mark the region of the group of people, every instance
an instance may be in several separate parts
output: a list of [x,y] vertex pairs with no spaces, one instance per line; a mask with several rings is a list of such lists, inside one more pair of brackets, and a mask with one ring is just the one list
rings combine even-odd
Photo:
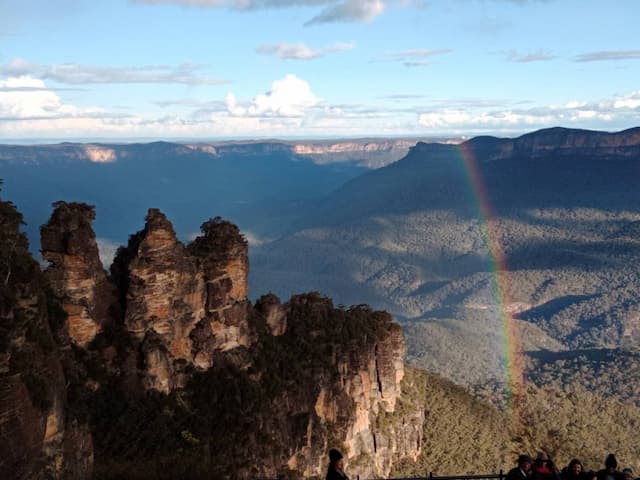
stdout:
[[[618,463],[614,454],[610,453],[605,459],[605,468],[597,471],[587,471],[581,461],[575,457],[563,470],[558,469],[546,453],[540,451],[534,459],[528,455],[519,455],[518,460],[518,466],[512,469],[507,473],[506,480],[639,480],[635,479],[631,468],[618,469]],[[326,480],[349,480],[344,471],[343,456],[337,449],[330,449],[329,454],[330,460]]]
[[587,471],[582,463],[579,459],[575,458],[564,468],[561,470],[556,466],[546,453],[540,451],[534,459],[528,455],[520,455],[518,458],[518,466],[509,471],[505,480],[634,480],[635,478],[631,468],[624,468],[622,471],[618,470],[618,463],[615,455],[611,453],[606,457],[605,464],[605,468],[597,471]]

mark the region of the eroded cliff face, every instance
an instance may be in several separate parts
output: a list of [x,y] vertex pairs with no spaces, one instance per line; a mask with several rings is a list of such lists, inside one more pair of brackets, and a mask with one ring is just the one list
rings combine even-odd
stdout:
[[[404,374],[403,360],[406,349],[400,328],[385,312],[374,312],[364,305],[348,309],[334,308],[330,300],[315,293],[293,296],[289,302],[280,305],[272,295],[262,297],[256,306],[270,335],[278,335],[260,344],[276,351],[276,356],[285,360],[269,361],[270,367],[280,371],[280,380],[289,386],[273,397],[275,421],[283,422],[286,415],[294,417],[299,429],[289,432],[283,444],[290,451],[286,467],[305,476],[322,476],[326,468],[328,448],[336,447],[342,449],[350,475],[366,477],[387,476],[394,462],[401,458],[418,456],[420,449],[420,441],[404,439],[408,432],[382,427],[377,418],[384,412],[390,414],[395,411]],[[282,475],[282,464],[264,462],[262,470],[250,473],[268,476]],[[263,356],[272,356],[273,352],[262,350],[257,357],[257,365],[261,364]],[[407,410],[419,417],[423,415],[419,405]],[[285,364],[288,355],[295,355],[297,364]],[[421,425],[410,434],[422,436]],[[278,412],[278,405],[287,405],[288,411]]]
[[95,217],[94,208],[85,204],[57,202],[53,213],[48,223],[41,228],[42,257],[51,264],[44,272],[55,294],[62,299],[67,318],[64,328],[71,341],[78,346],[87,347],[106,324],[113,320],[110,310],[115,304],[115,291],[104,270],[100,260],[95,235],[91,225]]
[[22,218],[10,203],[0,201],[0,248],[3,253],[0,262],[0,272],[2,279],[0,286],[0,439],[0,478],[23,479],[56,478],[90,478],[94,459],[92,441],[87,424],[80,420],[69,404],[67,396],[67,371],[65,366],[73,357],[73,352],[66,348],[68,337],[64,333],[65,315],[56,299],[48,293],[48,283],[42,274],[38,264],[29,256],[27,240],[19,230]]
[[[382,412],[391,413],[395,411],[396,403],[401,394],[401,384],[404,374],[403,359],[406,353],[406,349],[400,328],[397,324],[388,324],[388,330],[369,351],[362,355],[354,364],[352,360],[344,360],[337,365],[338,371],[343,372],[339,381],[345,393],[353,403],[354,415],[349,419],[344,441],[347,461],[352,463],[351,471],[357,470],[358,474],[365,477],[387,476],[397,455],[402,456],[397,444],[402,443],[402,436],[394,431],[386,431],[377,427],[376,420]],[[330,388],[321,390],[316,402],[315,409],[321,420],[330,423],[336,423],[339,404],[339,395],[330,395]],[[414,448],[408,455],[412,456],[419,454],[419,449]]]
[[171,223],[158,209],[150,209],[146,218],[145,228],[131,237],[128,247],[120,250],[115,260],[113,272],[118,282],[123,300],[125,329],[140,342],[143,365],[142,373],[144,386],[165,393],[183,386],[186,379],[184,372],[186,366],[192,365],[200,369],[207,369],[212,365],[214,353],[249,345],[247,318],[247,283],[248,265],[247,244],[235,226],[216,218],[202,225],[203,235],[186,248],[177,239]]

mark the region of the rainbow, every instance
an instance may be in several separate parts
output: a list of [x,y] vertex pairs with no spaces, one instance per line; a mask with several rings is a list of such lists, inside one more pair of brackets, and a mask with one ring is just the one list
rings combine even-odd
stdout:
[[489,255],[492,289],[496,302],[501,330],[502,366],[503,378],[505,385],[508,408],[516,408],[523,381],[523,370],[520,338],[508,307],[512,303],[509,295],[508,266],[496,221],[496,216],[491,200],[478,165],[477,158],[472,148],[467,142],[456,146],[456,150],[463,162],[468,180],[477,205],[477,213],[480,224],[481,233]]

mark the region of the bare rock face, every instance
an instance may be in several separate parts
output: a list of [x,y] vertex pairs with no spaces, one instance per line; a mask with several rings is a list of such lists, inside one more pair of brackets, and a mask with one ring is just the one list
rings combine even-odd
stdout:
[[[353,404],[352,414],[346,423],[346,433],[343,444],[346,448],[346,462],[351,465],[350,471],[356,470],[359,475],[364,477],[387,476],[397,456],[417,455],[419,451],[404,452],[400,455],[398,444],[399,431],[384,431],[377,427],[377,417],[383,413],[393,413],[401,393],[401,384],[404,374],[404,360],[406,349],[400,326],[394,323],[384,324],[385,331],[367,351],[352,352],[337,363],[338,370],[341,374],[338,384]],[[321,420],[328,423],[339,423],[340,396],[333,387],[321,390],[315,405],[315,410]],[[326,458],[320,458],[320,468],[324,466]]]
[[[61,350],[61,334],[66,324],[65,314],[56,299],[48,296],[47,283],[37,263],[29,254],[26,238],[19,230],[22,218],[10,203],[0,201],[0,249],[3,253],[0,263],[0,273],[3,280],[0,286],[0,439],[0,478],[15,479],[56,478],[64,479],[87,478],[91,477],[93,448],[87,425],[79,421],[74,413],[69,407],[66,372],[63,366],[65,355],[70,355],[69,350]],[[79,461],[76,440],[77,436],[83,436],[81,455],[83,459]]]
[[205,315],[210,328],[215,338],[214,349],[222,351],[226,351],[241,346],[249,346],[247,317],[249,304],[247,300],[248,288],[247,278],[249,273],[248,252],[248,243],[235,225],[217,217],[201,224],[202,235],[196,238],[186,249],[195,258],[204,276],[206,297],[205,302]]
[[273,294],[268,294],[261,297],[256,304],[256,309],[264,318],[273,336],[282,336],[286,331],[287,323],[287,310],[285,306],[281,304],[277,296]]
[[91,224],[96,214],[91,206],[81,204],[58,202],[50,220],[42,229],[42,246],[44,258],[51,263],[46,272],[55,294],[64,299],[63,307],[68,316],[66,327],[71,342],[86,349],[109,322],[120,325],[137,340],[141,379],[144,387],[166,393],[184,385],[184,369],[190,364],[202,370],[211,367],[214,354],[249,345],[247,286],[248,266],[248,245],[236,226],[217,218],[202,224],[202,234],[187,247],[177,240],[175,232],[169,220],[158,209],[150,209],[143,230],[131,236],[128,246],[120,249],[112,267],[112,283],[102,268]]
[[189,335],[204,315],[204,285],[203,276],[188,257],[184,247],[177,239],[171,224],[162,213],[155,209],[150,209],[146,218],[146,228],[131,238],[127,251],[118,253],[129,257],[125,267],[126,285],[124,321],[126,329],[141,342],[145,368],[144,381],[146,386],[166,393],[176,386],[176,377],[172,368],[173,360],[192,360],[192,342]]
[[115,291],[107,277],[100,260],[95,236],[91,224],[95,217],[94,207],[85,204],[58,202],[54,204],[55,209],[48,223],[41,227],[42,255],[50,264],[45,273],[55,294],[63,299],[63,307],[68,316],[65,327],[71,341],[84,348],[92,341],[110,319],[109,309],[115,304]]
[[[289,432],[289,455],[286,466],[304,476],[322,476],[326,469],[328,449],[336,447],[343,451],[350,475],[365,477],[386,477],[395,461],[403,457],[416,458],[420,451],[422,424],[411,432],[412,438],[407,442],[408,431],[380,427],[378,420],[379,416],[393,414],[400,396],[406,349],[400,327],[385,312],[374,312],[364,305],[346,310],[335,309],[330,300],[313,293],[295,296],[286,304],[280,305],[275,297],[270,295],[262,297],[255,307],[266,322],[269,333],[280,335],[272,341],[280,348],[297,357],[304,366],[290,366],[291,372],[284,366],[283,377],[290,378],[288,390],[281,392],[274,403],[287,406],[286,418],[294,418],[300,429]],[[271,465],[262,457],[262,469],[252,474],[267,476],[276,476],[282,473],[282,465],[274,461]],[[421,412],[418,407],[406,410],[420,418]],[[278,365],[270,365],[277,370]]]
[[124,305],[124,323],[127,329],[142,345],[143,365],[143,382],[146,388],[166,393],[183,386],[184,380],[182,373],[186,365],[194,365],[202,370],[211,367],[213,354],[218,351],[225,351],[249,344],[247,321],[247,277],[248,271],[247,244],[235,226],[215,218],[202,225],[203,235],[186,248],[178,240],[171,224],[158,209],[150,209],[146,218],[145,228],[131,237],[128,247],[119,251],[112,272],[119,286]]
[[[345,385],[351,397],[354,398],[356,415],[355,421],[349,431],[345,442],[348,447],[349,457],[357,459],[361,457],[369,458],[361,467],[364,476],[381,475],[386,476],[391,468],[395,452],[390,446],[393,442],[392,438],[375,428],[377,416],[383,412],[394,412],[397,399],[401,393],[401,382],[404,375],[403,359],[406,353],[406,349],[399,325],[392,323],[388,335],[375,345],[373,355],[368,360],[366,370],[362,370],[351,382],[346,381]],[[381,448],[386,444],[387,449]]]

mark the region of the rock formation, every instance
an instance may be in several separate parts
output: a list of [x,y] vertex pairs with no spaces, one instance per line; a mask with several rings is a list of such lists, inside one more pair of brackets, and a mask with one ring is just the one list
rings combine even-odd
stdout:
[[146,218],[145,229],[131,237],[129,245],[119,251],[114,263],[113,273],[119,284],[123,302],[125,328],[142,344],[145,386],[165,393],[182,386],[185,378],[182,372],[187,364],[202,369],[211,367],[214,352],[230,350],[239,346],[249,346],[247,319],[247,281],[248,267],[247,244],[235,226],[216,218],[203,224],[203,234],[186,249],[177,239],[171,223],[156,209],[150,209]]
[[59,202],[54,205],[55,209],[48,223],[41,228],[42,256],[50,264],[45,273],[55,294],[63,300],[63,307],[67,315],[65,329],[72,342],[85,348],[111,319],[109,309],[113,307],[115,299],[115,291],[107,277],[100,260],[95,236],[91,224],[95,217],[94,208],[84,204]]
[[[0,433],[13,440],[0,465],[0,472],[9,472],[11,478],[33,478],[48,473],[59,478],[89,478],[95,461],[98,478],[140,475],[161,468],[178,477],[197,470],[206,478],[300,477],[323,475],[328,448],[341,448],[351,472],[364,476],[385,476],[401,458],[416,458],[420,450],[423,414],[419,405],[402,408],[400,427],[379,420],[395,414],[404,374],[405,345],[399,325],[386,313],[373,311],[365,306],[335,308],[330,300],[316,293],[293,296],[286,304],[270,293],[253,305],[247,300],[248,245],[236,226],[217,217],[202,224],[202,235],[186,246],[179,242],[170,221],[157,209],[149,209],[144,229],[131,236],[128,246],[120,248],[108,277],[100,264],[93,229],[94,208],[83,204],[58,202],[49,222],[42,229],[42,255],[50,263],[43,277],[32,258],[29,264],[38,289],[20,284],[13,303],[2,306],[3,320],[32,319],[12,328],[0,357]],[[56,335],[50,334],[49,323],[56,324]],[[45,294],[47,280],[53,292]],[[91,418],[91,428],[81,419]]]
[[64,313],[56,300],[47,294],[48,285],[37,263],[29,256],[26,237],[19,231],[22,217],[9,202],[0,202],[0,249],[2,253],[0,272],[2,279],[0,286],[0,440],[0,478],[15,479],[52,478],[90,478],[93,464],[92,440],[87,424],[80,420],[69,401],[66,380],[66,365],[73,363],[71,350],[59,348],[68,341],[62,329],[66,322]]
[[[403,359],[406,351],[400,327],[385,313],[372,311],[363,305],[346,310],[334,308],[330,300],[315,293],[294,296],[287,304],[279,305],[271,299],[267,311],[274,317],[273,312],[286,312],[286,330],[274,340],[274,348],[296,353],[299,371],[284,371],[280,374],[298,387],[290,387],[276,396],[276,404],[293,403],[299,420],[305,427],[298,438],[287,462],[289,468],[306,476],[320,475],[326,465],[326,453],[331,446],[329,440],[333,435],[339,442],[351,471],[365,477],[388,475],[400,442],[393,432],[379,428],[376,420],[380,414],[394,412],[397,400],[401,393],[401,383],[404,373]],[[261,474],[273,477],[282,471],[269,467]],[[282,421],[290,412],[278,414],[277,410],[272,414]],[[259,305],[264,308],[265,302],[263,298]],[[272,324],[268,324],[270,331],[274,331]]]

